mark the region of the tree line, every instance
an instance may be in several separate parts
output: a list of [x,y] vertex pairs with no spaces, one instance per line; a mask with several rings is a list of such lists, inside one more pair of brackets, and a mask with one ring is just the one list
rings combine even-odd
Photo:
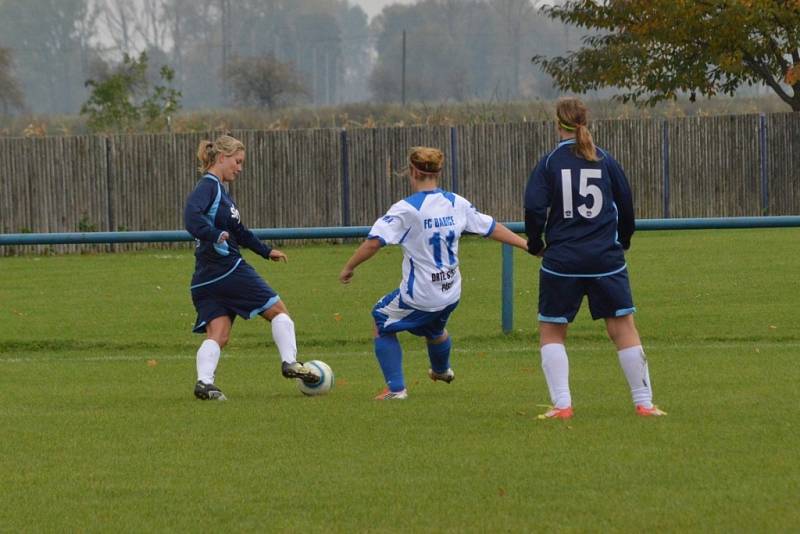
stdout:
[[139,123],[161,128],[171,113],[184,110],[244,107],[274,109],[286,106],[333,106],[354,102],[393,103],[508,101],[552,98],[564,92],[596,92],[645,104],[676,98],[730,94],[749,84],[764,84],[795,111],[800,109],[800,0],[609,0],[601,2],[592,0],[420,0],[414,4],[391,4],[370,22],[362,9],[346,0],[0,0],[0,113],[85,114],[99,129],[130,128]]
[[390,5],[370,23],[363,9],[344,0],[4,0],[0,2],[0,75],[17,91],[0,88],[6,110],[23,109],[42,114],[75,114],[86,101],[93,87],[85,85],[89,79],[98,84],[126,67],[126,57],[137,59],[144,53],[148,59],[147,80],[154,84],[160,81],[160,69],[166,65],[174,72],[169,86],[180,92],[183,109],[197,109],[242,106],[273,108],[288,105],[324,106],[352,102],[399,102],[403,61],[400,37],[405,30],[408,38],[405,59],[408,100],[417,102],[482,100],[553,96],[549,76],[528,64],[533,52],[558,52],[579,40],[565,25],[537,12],[537,3],[527,0],[427,0],[414,5]]

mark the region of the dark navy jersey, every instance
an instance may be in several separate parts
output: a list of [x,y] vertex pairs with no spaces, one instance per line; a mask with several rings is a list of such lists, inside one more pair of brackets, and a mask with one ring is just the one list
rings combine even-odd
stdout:
[[[553,274],[571,276],[600,276],[612,274],[625,268],[624,250],[628,249],[635,225],[633,202],[628,180],[620,166],[610,155],[598,148],[599,161],[592,162],[579,157],[573,152],[575,140],[570,139],[560,142],[558,147],[538,163],[530,176],[525,193],[525,225],[530,253],[537,253],[544,248],[542,269]],[[542,231],[546,237],[542,241]]]
[[[192,281],[192,287],[214,282],[230,274],[243,260],[239,246],[251,249],[264,258],[268,258],[271,248],[262,243],[241,221],[239,212],[234,202],[217,177],[210,173],[203,176],[187,199],[184,215],[185,227],[196,240],[196,266]],[[228,240],[220,243],[219,238],[224,230],[229,234]]]

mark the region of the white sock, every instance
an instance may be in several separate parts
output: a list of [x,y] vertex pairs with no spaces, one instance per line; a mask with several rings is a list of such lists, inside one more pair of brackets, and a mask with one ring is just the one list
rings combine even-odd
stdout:
[[294,324],[291,318],[286,313],[280,313],[271,320],[273,338],[283,362],[292,363],[296,361],[296,357],[297,351]]
[[619,361],[629,384],[631,391],[632,399],[635,405],[641,405],[648,408],[652,407],[652,392],[647,361],[643,348],[640,345],[631,347],[618,351]]
[[217,342],[211,339],[206,339],[201,345],[197,351],[196,364],[198,380],[206,384],[213,384],[215,375],[215,371],[220,358],[221,350]]
[[550,343],[541,347],[542,367],[549,390],[552,404],[555,408],[566,408],[572,406],[571,396],[569,386],[569,364],[567,355],[564,344]]

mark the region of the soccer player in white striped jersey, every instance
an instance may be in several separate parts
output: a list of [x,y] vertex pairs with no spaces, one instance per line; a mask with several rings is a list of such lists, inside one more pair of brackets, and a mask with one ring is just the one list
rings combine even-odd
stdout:
[[375,323],[374,349],[386,383],[386,389],[375,398],[381,400],[408,398],[402,364],[402,349],[397,338],[397,332],[406,331],[426,338],[430,363],[429,378],[450,383],[455,376],[450,364],[452,341],[445,327],[450,314],[458,306],[461,290],[458,251],[459,239],[463,232],[476,233],[527,251],[527,241],[490,217],[481,213],[466,199],[456,194],[440,189],[438,183],[444,160],[444,154],[436,148],[416,147],[410,150],[408,173],[412,195],[392,205],[386,214],[374,223],[367,238],[346,263],[338,277],[344,285],[351,281],[356,267],[373,256],[385,245],[399,245],[403,248],[402,279],[399,287],[379,300],[372,312]]

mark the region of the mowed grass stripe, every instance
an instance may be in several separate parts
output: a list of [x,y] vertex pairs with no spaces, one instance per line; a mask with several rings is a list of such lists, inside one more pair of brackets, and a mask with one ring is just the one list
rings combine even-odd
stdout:
[[[99,356],[86,356],[79,352],[74,354],[67,352],[57,356],[51,355],[41,355],[35,352],[25,356],[13,357],[0,357],[0,363],[73,362],[96,362],[137,361],[146,362],[155,360],[142,353],[114,354]],[[648,352],[673,350],[734,350],[748,352],[742,342],[698,342],[696,343],[647,343]],[[370,350],[336,351],[328,349],[324,351],[310,351],[304,352],[306,360],[329,357],[333,358],[374,356],[374,352]],[[759,341],[752,343],[749,352],[757,353],[772,348],[800,348],[800,342],[788,341]],[[262,353],[248,352],[239,352],[225,355],[225,359],[263,359],[274,360],[275,354],[270,348]],[[497,350],[511,354],[531,354],[538,358],[538,347],[504,347]],[[158,354],[158,360],[196,360],[192,352],[171,354]],[[582,346],[570,347],[570,354],[581,354],[591,351],[609,349],[606,342],[593,348]],[[453,348],[452,354],[469,357],[476,354],[475,349]],[[425,349],[404,348],[404,354],[427,355]],[[366,338],[364,344],[368,344],[370,340]]]
[[449,325],[455,344],[453,362],[457,377],[451,385],[429,381],[423,341],[403,336],[410,399],[406,402],[373,402],[382,381],[371,347],[370,306],[399,281],[399,251],[385,250],[358,270],[352,286],[339,286],[335,275],[356,244],[286,247],[290,265],[269,264],[247,256],[284,298],[295,321],[301,357],[326,360],[337,374],[337,386],[328,397],[305,398],[279,373],[279,359],[265,321],[237,321],[219,367],[217,380],[231,401],[207,404],[193,399],[194,353],[202,337],[189,333],[194,316],[187,288],[194,260],[187,251],[99,255],[3,258],[0,282],[0,423],[4,429],[0,443],[0,531],[185,531],[202,527],[230,531],[389,532],[672,531],[793,531],[800,522],[796,498],[800,480],[795,444],[800,415],[790,408],[799,382],[796,268],[800,259],[799,230],[798,229],[637,233],[629,259],[639,326],[648,354],[657,402],[671,415],[655,420],[635,417],[625,381],[601,322],[592,322],[584,308],[570,332],[571,377],[576,416],[566,423],[536,420],[548,400],[536,346],[537,260],[515,252],[515,329],[508,337],[500,332],[500,249],[492,242],[471,238],[462,243],[464,295]]

